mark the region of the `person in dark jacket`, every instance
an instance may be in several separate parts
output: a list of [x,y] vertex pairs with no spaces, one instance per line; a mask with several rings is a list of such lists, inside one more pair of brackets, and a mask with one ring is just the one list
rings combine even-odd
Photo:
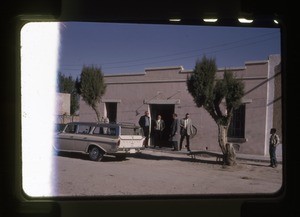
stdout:
[[173,150],[174,151],[178,150],[179,146],[178,148],[178,142],[180,138],[179,128],[180,128],[179,124],[179,120],[177,119],[177,115],[175,112],[173,115],[173,119],[172,123],[170,127],[170,136],[169,140],[172,144]]
[[271,137],[270,135],[269,146],[270,162],[270,166],[274,168],[277,167],[276,151],[276,147],[278,146],[280,142],[280,138],[279,137],[276,133],[276,129],[274,128],[273,127],[270,131]]
[[144,115],[140,117],[139,122],[140,127],[143,129],[143,134],[145,137],[144,145],[147,149],[148,145],[148,142],[150,134],[151,120],[149,114],[148,110],[147,112],[146,110]]

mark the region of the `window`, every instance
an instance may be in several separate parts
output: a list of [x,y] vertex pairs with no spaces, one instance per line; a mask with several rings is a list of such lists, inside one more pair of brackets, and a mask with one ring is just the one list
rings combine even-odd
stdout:
[[76,131],[77,125],[68,125],[65,130],[66,133],[75,133]]
[[127,126],[129,127],[122,127],[121,132],[122,135],[142,135],[142,131],[141,128],[133,126],[131,127]]
[[116,128],[114,127],[106,127],[100,126],[102,127],[96,127],[94,131],[93,130],[93,134],[103,135],[107,135],[116,136],[117,134]]
[[103,132],[103,128],[101,127],[96,127],[94,131],[93,130],[93,134],[101,134],[102,136]]
[[245,104],[244,104],[239,107],[239,108],[234,110],[233,112],[233,116],[229,127],[228,133],[228,137],[235,138],[245,138]]
[[78,133],[81,134],[88,134],[90,132],[91,128],[89,125],[79,125],[78,128]]

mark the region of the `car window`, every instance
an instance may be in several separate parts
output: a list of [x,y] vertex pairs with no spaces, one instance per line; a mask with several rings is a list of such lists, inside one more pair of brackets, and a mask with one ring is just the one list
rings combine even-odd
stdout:
[[122,135],[142,135],[142,133],[141,128],[137,127],[123,126],[121,132]]
[[98,126],[94,129],[93,134],[98,135],[107,135],[116,136],[117,134],[116,127],[114,127]]
[[87,125],[78,125],[78,132],[76,133],[81,134],[88,134],[90,132],[91,128],[91,126]]
[[64,129],[66,124],[56,124],[55,132],[62,132]]
[[65,130],[65,133],[75,133],[76,131],[77,125],[71,124],[67,126]]
[[103,128],[98,126],[98,127],[95,128],[93,132],[93,134],[103,134]]

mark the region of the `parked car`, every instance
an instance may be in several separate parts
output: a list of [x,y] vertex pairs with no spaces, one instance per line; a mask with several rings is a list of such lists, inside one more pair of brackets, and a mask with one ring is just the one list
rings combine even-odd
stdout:
[[104,155],[111,155],[116,156],[117,159],[121,160],[125,159],[127,155],[139,152],[145,148],[143,144],[145,139],[143,135],[140,127],[133,124],[118,123],[114,124],[105,123],[83,122],[72,122],[67,124],[61,132],[57,134],[56,141],[54,144],[55,151],[60,152],[60,151],[67,152],[77,152],[84,153],[89,155],[90,160],[95,161],[101,161]]

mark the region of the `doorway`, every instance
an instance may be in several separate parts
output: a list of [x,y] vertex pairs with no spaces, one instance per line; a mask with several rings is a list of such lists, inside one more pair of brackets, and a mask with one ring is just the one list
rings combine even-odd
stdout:
[[110,123],[116,123],[117,119],[117,103],[111,102],[109,103],[105,103],[105,106],[107,115],[106,115],[109,120]]
[[[162,135],[162,146],[165,147],[171,147],[171,145],[168,140],[169,138],[170,133],[170,129],[173,118],[172,116],[174,112],[175,106],[174,104],[152,104],[150,105],[150,109],[151,119],[156,121],[157,115],[161,115],[162,119],[165,123],[165,128]],[[153,133],[153,130],[152,131]]]

